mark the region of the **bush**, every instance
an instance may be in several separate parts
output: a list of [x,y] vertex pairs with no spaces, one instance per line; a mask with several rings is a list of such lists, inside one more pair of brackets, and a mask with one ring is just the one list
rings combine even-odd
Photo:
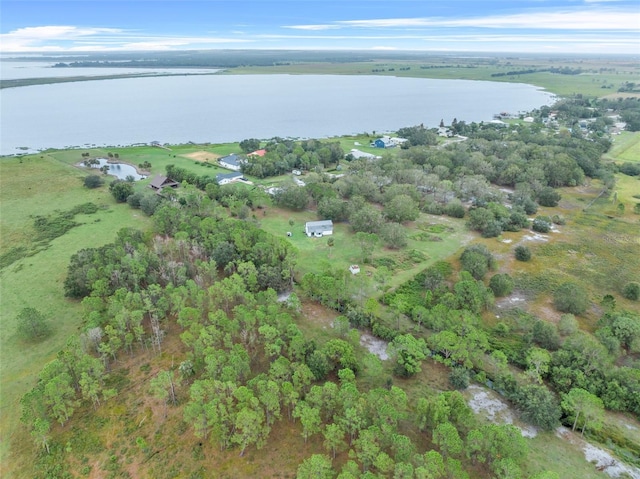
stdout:
[[127,181],[119,180],[115,180],[110,183],[109,189],[116,201],[122,203],[126,202],[128,197],[134,193],[134,188],[132,183]]
[[468,370],[464,368],[460,367],[454,367],[448,377],[450,383],[454,388],[459,390],[466,389],[469,385],[470,379],[470,375]]
[[154,195],[145,195],[140,201],[140,208],[147,216],[152,216],[160,203],[162,199],[158,195],[152,194]]
[[578,285],[573,283],[564,283],[558,287],[554,293],[554,305],[559,311],[576,315],[579,315],[585,312],[589,304],[587,293],[585,289]]
[[532,226],[532,230],[541,233],[547,233],[551,230],[552,220],[547,216],[539,216],[534,219]]
[[636,282],[628,282],[624,287],[622,293],[625,298],[630,300],[637,301],[640,299],[640,283]]
[[466,212],[464,206],[458,201],[451,201],[445,208],[445,215],[456,218],[463,218]]
[[537,196],[538,203],[542,206],[553,207],[557,206],[562,196],[555,190],[551,187],[546,187],[541,189]]
[[489,251],[486,246],[479,244],[469,246],[465,249],[461,256],[462,269],[469,272],[477,281],[483,278],[489,269],[493,269],[495,266],[495,260],[493,256]]
[[509,295],[513,291],[514,283],[513,279],[507,274],[497,274],[492,276],[489,283],[489,287],[493,292],[496,297],[500,297]]
[[97,175],[90,175],[84,178],[84,186],[90,189],[96,188],[101,186],[105,183],[104,182],[103,178]]
[[28,307],[21,310],[17,317],[18,333],[21,338],[30,341],[39,341],[44,339],[51,334],[51,329],[43,314],[36,309],[31,307]]
[[139,209],[140,207],[140,203],[143,197],[142,193],[138,192],[131,195],[127,198],[127,202],[130,207],[135,209]]
[[515,249],[515,258],[516,260],[526,262],[530,260],[532,256],[531,252],[529,248],[525,246],[517,246]]

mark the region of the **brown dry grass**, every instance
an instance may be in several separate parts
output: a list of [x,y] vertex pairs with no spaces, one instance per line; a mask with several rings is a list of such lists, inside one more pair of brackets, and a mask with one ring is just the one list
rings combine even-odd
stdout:
[[211,162],[215,162],[217,159],[222,157],[222,155],[202,150],[196,152],[180,155],[181,156],[193,160],[207,163]]

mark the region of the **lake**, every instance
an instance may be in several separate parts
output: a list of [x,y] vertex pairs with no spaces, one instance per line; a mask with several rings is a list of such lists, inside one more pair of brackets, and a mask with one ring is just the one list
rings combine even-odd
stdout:
[[[427,127],[437,127],[441,119],[448,125],[455,118],[468,122],[490,121],[497,112],[522,113],[553,102],[553,95],[530,85],[481,81],[425,79],[373,76],[308,75],[209,75],[103,80],[11,88],[0,90],[0,108],[2,124],[0,135],[0,155],[6,155],[51,148],[130,145],[155,141],[172,144],[187,143],[217,143],[239,141],[246,138],[268,139],[276,136],[298,138],[319,138],[365,132],[390,132],[402,127],[423,124]],[[79,69],[65,69],[74,71],[68,75],[77,75]]]
[[99,169],[107,164],[109,166],[108,175],[115,176],[119,179],[125,180],[129,177],[131,177],[136,181],[147,178],[147,176],[141,175],[138,172],[135,167],[128,164],[116,162],[109,162],[109,160],[105,158],[97,158],[99,164],[91,168],[100,170]]

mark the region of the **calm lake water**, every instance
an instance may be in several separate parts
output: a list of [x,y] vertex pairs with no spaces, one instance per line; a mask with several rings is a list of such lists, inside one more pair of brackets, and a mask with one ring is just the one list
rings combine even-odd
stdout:
[[0,154],[5,155],[50,148],[126,145],[156,141],[173,144],[190,142],[228,142],[251,138],[267,139],[275,136],[299,138],[316,138],[364,132],[386,132],[421,123],[428,127],[437,127],[442,118],[448,125],[454,118],[468,122],[490,121],[496,112],[525,112],[552,102],[553,96],[531,85],[461,80],[441,80],[369,76],[312,75],[214,75],[144,78],[79,82],[4,89],[0,91],[1,130],[0,137]]
[[146,178],[146,176],[138,174],[136,168],[130,165],[122,163],[109,163],[106,158],[98,158],[99,164],[92,168],[97,169],[108,164],[109,168],[108,174],[114,176],[115,176],[119,179],[126,180],[128,176],[133,177],[135,181],[141,180]]

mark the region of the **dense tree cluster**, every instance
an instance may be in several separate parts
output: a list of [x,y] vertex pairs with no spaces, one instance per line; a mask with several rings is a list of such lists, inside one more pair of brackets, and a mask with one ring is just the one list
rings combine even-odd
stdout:
[[309,171],[313,170],[317,165],[325,168],[333,164],[337,165],[344,157],[344,152],[339,142],[320,141],[312,139],[298,142],[291,140],[279,138],[275,138],[266,143],[265,148],[266,152],[264,156],[251,156],[247,158],[247,162],[243,164],[242,169],[243,173],[260,178],[279,175],[290,172],[294,169]]

